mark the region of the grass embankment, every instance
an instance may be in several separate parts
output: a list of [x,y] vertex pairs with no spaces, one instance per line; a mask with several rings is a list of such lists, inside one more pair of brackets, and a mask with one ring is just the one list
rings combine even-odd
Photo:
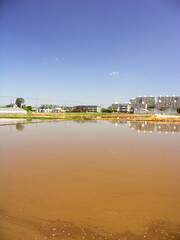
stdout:
[[49,116],[32,116],[29,114],[23,114],[25,115],[20,114],[6,115],[8,114],[4,115],[0,115],[0,118],[7,119],[25,119],[30,121],[30,120],[34,119],[45,120],[49,120],[47,119],[51,120],[56,119],[58,118],[51,116],[53,117]]
[[90,120],[126,120],[139,119],[144,120],[150,117],[149,115],[142,116],[131,114],[122,114],[102,113],[32,113],[30,114],[23,114],[25,115],[20,114],[12,115],[14,114],[8,115],[0,115],[0,118],[17,119],[25,119],[30,120],[34,119],[45,120],[56,120],[54,119],[63,120],[75,120],[79,121]]
[[30,113],[32,114],[28,114],[20,115],[22,114],[12,115],[0,115],[0,118],[17,119],[26,119],[30,121],[34,119],[45,120],[74,120],[78,121],[97,120],[101,120],[120,121],[145,121],[166,122],[176,122],[180,123],[180,118],[177,114],[177,117],[173,116],[173,119],[171,116],[159,117],[155,115],[140,115],[130,114],[100,113]]
[[175,116],[177,115],[175,115],[171,116],[171,115],[160,117],[162,116],[158,116],[154,115],[150,117],[149,120],[149,121],[156,122],[171,123],[180,123],[180,115]]

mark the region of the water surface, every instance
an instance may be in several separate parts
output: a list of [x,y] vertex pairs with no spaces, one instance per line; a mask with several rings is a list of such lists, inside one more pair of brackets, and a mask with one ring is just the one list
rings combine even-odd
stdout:
[[179,229],[180,211],[179,207],[180,197],[180,161],[179,156],[180,128],[178,124],[157,124],[146,122],[91,122],[59,122],[27,124],[0,126],[0,133],[1,139],[0,146],[1,155],[0,162],[0,222],[0,236],[2,240],[37,239],[88,239],[105,239],[109,240],[124,239],[147,239],[151,240],[170,239],[179,239]]

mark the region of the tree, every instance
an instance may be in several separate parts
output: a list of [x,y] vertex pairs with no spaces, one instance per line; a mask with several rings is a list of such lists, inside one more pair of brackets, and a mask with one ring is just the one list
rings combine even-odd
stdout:
[[151,109],[153,109],[157,107],[153,105],[152,105],[151,105],[146,108]]
[[16,124],[16,129],[19,131],[23,131],[25,126],[23,125],[25,124],[19,123]]
[[102,108],[101,112],[104,113],[112,113],[114,111],[112,109],[108,109]]
[[21,108],[23,103],[26,101],[22,98],[17,98],[16,101],[16,105]]
[[33,111],[31,106],[27,106],[25,104],[22,108],[28,112],[28,113],[32,113],[32,111]]
[[177,110],[178,113],[180,113],[180,107],[178,107]]
[[27,108],[31,111],[33,111],[32,106],[27,106]]

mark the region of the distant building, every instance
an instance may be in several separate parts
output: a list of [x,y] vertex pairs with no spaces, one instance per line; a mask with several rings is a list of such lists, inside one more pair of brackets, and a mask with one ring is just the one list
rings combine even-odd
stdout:
[[120,105],[120,103],[116,103],[112,104],[112,105],[108,107],[108,109],[113,111],[116,112],[117,112]]
[[135,108],[135,99],[133,98],[129,100],[129,104],[130,104],[132,108]]
[[119,104],[118,109],[117,107],[117,112],[124,113],[133,113],[134,111],[134,110],[129,104],[125,103],[123,104]]
[[92,105],[82,105],[78,106],[75,106],[74,108],[74,112],[101,112],[101,107],[100,106]]
[[134,99],[130,99],[130,102],[129,102],[131,106],[131,107],[139,109],[141,108],[145,108],[146,109],[150,106],[155,106],[155,97],[151,96],[152,97],[148,97],[144,96],[145,97],[137,97]]
[[6,105],[6,108],[17,108],[17,105],[15,104],[10,104]]
[[114,111],[114,112],[127,113],[133,113],[134,109],[132,108],[130,104],[126,103],[116,103],[112,104],[112,105],[108,107],[108,109]]
[[157,105],[158,109],[169,108],[175,109],[179,107],[180,107],[180,96],[159,96],[157,99]]
[[50,105],[46,104],[44,104],[36,110],[38,110],[38,112],[43,113],[56,113],[65,112],[64,108],[58,105],[54,105],[48,104]]
[[56,113],[65,112],[65,110],[64,110],[60,107],[54,107],[56,108],[52,108],[52,113]]
[[[133,108],[134,109],[134,113],[139,114],[157,114],[161,113],[160,110],[164,110],[164,108],[172,109],[176,110],[179,106],[180,108],[180,96],[161,96],[157,98],[157,103],[155,97],[152,96],[148,97],[146,96],[142,97],[138,96],[140,97],[133,98],[129,100],[129,103],[115,103],[113,104],[109,107],[107,108],[115,112],[133,112]],[[170,114],[176,114],[174,113],[176,112],[171,110]],[[150,106],[155,106],[151,108]]]
[[134,110],[134,114],[146,114],[144,115],[149,114],[149,110],[148,110],[144,108],[137,108],[139,109],[135,108]]
[[52,111],[52,109],[48,108],[39,108],[38,111],[40,113],[51,113]]

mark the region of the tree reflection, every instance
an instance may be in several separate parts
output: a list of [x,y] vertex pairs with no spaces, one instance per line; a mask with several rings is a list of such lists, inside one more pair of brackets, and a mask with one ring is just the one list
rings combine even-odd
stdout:
[[16,130],[21,131],[23,131],[25,127],[24,124],[20,123],[17,123],[16,126]]

